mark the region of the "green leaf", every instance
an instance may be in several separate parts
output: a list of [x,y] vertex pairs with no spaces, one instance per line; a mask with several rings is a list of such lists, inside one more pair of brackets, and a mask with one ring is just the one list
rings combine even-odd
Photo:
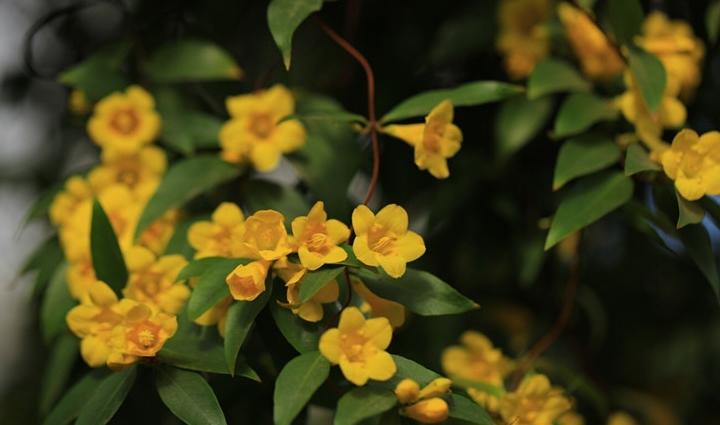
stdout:
[[187,280],[191,278],[200,276],[210,269],[218,266],[223,267],[223,265],[235,261],[226,257],[203,257],[205,258],[196,259],[189,262],[177,275],[176,280],[178,282]]
[[70,309],[78,303],[71,297],[66,280],[66,275],[67,265],[63,263],[57,267],[42,301],[40,312],[40,319],[43,338],[47,344],[61,333],[66,327],[65,317]]
[[562,92],[587,91],[591,88],[590,83],[586,82],[573,66],[566,62],[561,60],[548,58],[536,64],[528,80],[527,97],[530,99],[535,99],[548,94]]
[[716,260],[712,250],[711,240],[704,226],[700,224],[692,224],[679,229],[678,232],[690,258],[694,261],[707,280],[720,303],[720,279],[718,272]]
[[123,256],[112,225],[103,208],[97,199],[94,199],[90,240],[92,261],[97,279],[107,283],[115,292],[118,296],[122,297],[122,290],[126,286],[128,278],[128,273]]
[[195,222],[208,218],[204,216],[197,216],[181,220],[175,227],[173,234],[167,244],[164,255],[172,255],[174,254],[181,255],[186,258],[193,258],[195,252],[194,248],[190,245],[188,238],[188,230]]
[[607,6],[607,17],[615,38],[619,44],[633,45],[633,38],[641,33],[644,16],[640,2],[637,0],[609,0]]
[[397,399],[391,390],[369,386],[352,389],[340,398],[338,402],[334,420],[334,425],[354,425],[359,423],[364,420],[383,413],[394,407],[397,403]]
[[455,88],[434,90],[418,94],[409,98],[392,108],[381,120],[382,124],[428,114],[435,106],[444,100],[449,99],[455,107],[464,106],[470,106],[496,102],[516,95],[523,92],[523,87],[502,82],[490,81],[477,81],[464,84]]
[[705,15],[706,23],[706,28],[708,36],[708,40],[710,45],[717,43],[718,39],[720,35],[720,1],[715,1],[709,5],[707,11]]
[[267,10],[268,23],[272,36],[281,53],[286,70],[289,70],[291,65],[292,39],[295,32],[302,22],[312,13],[321,9],[323,0],[271,0]]
[[609,171],[590,176],[582,180],[568,192],[566,197],[562,201],[553,219],[545,244],[545,249],[547,250],[569,235],[589,225],[630,200],[633,192],[633,181],[619,172]]
[[344,111],[317,111],[319,112],[301,114],[297,113],[288,115],[282,118],[278,122],[278,124],[290,120],[300,120],[305,124],[309,122],[347,123],[350,124],[354,123],[367,124],[368,120],[362,115],[351,113]]
[[625,159],[625,175],[630,176],[640,172],[649,171],[659,171],[663,169],[655,162],[651,160],[646,150],[638,143],[633,143],[627,148]]
[[275,425],[290,425],[318,389],[325,381],[329,375],[330,369],[330,364],[317,350],[300,355],[291,360],[284,366],[275,383],[273,416]]
[[222,121],[218,118],[212,115],[199,111],[185,109],[181,111],[161,111],[163,126],[162,138],[168,146],[185,155],[189,155],[196,151],[197,149],[219,147],[218,135],[222,125]]
[[300,216],[306,215],[310,208],[308,204],[299,192],[293,188],[276,184],[271,182],[260,180],[252,180],[247,182],[242,189],[242,198],[247,211],[257,211],[263,209],[273,209],[280,212],[288,219]]
[[415,380],[421,386],[425,386],[435,379],[441,377],[439,374],[425,367],[414,361],[398,355],[392,355],[394,361],[398,370],[394,376],[389,382],[391,390],[403,379],[408,378]]
[[208,41],[191,39],[175,41],[153,52],[142,68],[150,79],[159,83],[173,83],[195,81],[228,80],[240,79],[244,73],[228,52],[214,43]]
[[21,276],[34,270],[36,273],[33,289],[33,295],[36,296],[42,293],[52,278],[55,271],[63,262],[64,256],[57,237],[53,236],[40,245],[35,250],[26,261],[20,271]]
[[110,421],[121,405],[130,391],[134,383],[137,373],[137,366],[131,366],[123,370],[112,374],[103,380],[94,390],[87,402],[82,408],[75,425],[104,425]]
[[306,322],[300,319],[292,313],[289,309],[281,307],[275,302],[270,302],[270,310],[277,327],[288,342],[296,350],[300,353],[304,353],[317,350],[320,336],[322,330],[319,324]]
[[193,289],[187,304],[187,313],[190,320],[195,320],[215,305],[230,295],[226,280],[227,275],[234,270],[237,266],[249,263],[251,261],[246,259],[229,258],[224,261],[208,269],[201,275],[197,284]]
[[225,324],[224,355],[229,370],[234,372],[240,349],[248,335],[257,316],[267,303],[271,296],[272,288],[270,279],[266,286],[266,291],[253,301],[236,301],[232,303],[228,310]]
[[313,271],[309,271],[304,275],[300,284],[299,295],[300,300],[299,303],[304,303],[314,296],[317,292],[336,279],[341,274],[345,267],[330,267]]
[[435,276],[427,272],[408,268],[402,277],[395,279],[383,273],[376,273],[366,269],[362,269],[355,271],[372,292],[379,296],[402,304],[410,310],[420,315],[427,316],[458,314],[478,308],[476,303],[462,295],[451,286]]
[[675,192],[678,206],[678,219],[676,228],[679,229],[689,224],[696,224],[702,222],[705,215],[705,210],[697,203],[684,199],[677,191]]
[[67,391],[60,401],[47,416],[43,422],[44,425],[65,425],[71,422],[79,415],[82,408],[96,390],[98,386],[104,379],[107,375],[107,371],[102,369],[97,369],[88,373]]
[[468,398],[458,394],[452,393],[450,396],[450,406],[449,417],[455,419],[462,420],[472,424],[483,425],[494,425],[495,422],[483,407]]
[[546,123],[553,109],[553,101],[550,97],[530,100],[523,96],[517,96],[504,102],[500,107],[496,123],[496,138],[498,142],[498,157],[506,158],[513,154],[534,138]]
[[218,425],[227,423],[218,401],[211,387],[202,376],[197,373],[171,367],[159,367],[157,372],[155,381],[158,393],[163,402],[175,416],[188,425]]
[[568,96],[561,106],[555,120],[554,131],[556,137],[565,137],[581,133],[600,121],[604,121],[611,120],[617,117],[617,110],[605,99],[600,98],[590,93],[573,93]]
[[83,91],[90,101],[96,101],[115,91],[124,89],[129,83],[128,78],[122,73],[120,69],[130,50],[130,44],[126,42],[121,42],[103,48],[79,63],[65,70],[59,77],[60,82]]
[[59,338],[55,343],[50,353],[46,368],[43,375],[43,380],[40,392],[40,412],[45,415],[50,409],[54,403],[63,392],[68,378],[74,364],[78,357],[79,349],[78,338],[74,335],[67,333]]
[[637,48],[631,48],[629,51],[629,61],[630,69],[634,76],[634,80],[650,112],[654,112],[658,110],[665,92],[667,77],[665,69],[661,61],[654,55]]
[[148,202],[138,222],[135,233],[136,238],[141,234],[143,230],[170,209],[180,207],[186,202],[224,182],[231,180],[239,175],[240,170],[217,157],[212,155],[205,155],[189,158],[175,163],[168,171],[155,193]]
[[56,183],[41,193],[36,199],[28,210],[22,223],[26,224],[35,219],[43,218],[48,214],[50,206],[58,193],[62,191],[64,187],[64,183]]
[[619,147],[609,138],[599,135],[591,133],[575,137],[564,142],[559,152],[554,174],[553,186],[553,190],[558,190],[570,180],[601,170],[617,162],[621,155]]

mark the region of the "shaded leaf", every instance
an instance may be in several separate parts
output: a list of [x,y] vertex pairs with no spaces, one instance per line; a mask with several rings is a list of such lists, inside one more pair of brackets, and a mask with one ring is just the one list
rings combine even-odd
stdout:
[[125,60],[130,50],[130,44],[126,42],[121,42],[103,48],[79,63],[65,70],[58,78],[60,82],[83,91],[90,101],[96,101],[115,91],[124,89],[129,83],[127,77],[121,72],[120,67]]
[[242,189],[242,197],[246,211],[257,211],[263,209],[273,209],[280,212],[288,219],[306,214],[310,208],[308,204],[299,192],[293,188],[276,184],[271,182],[260,180],[251,180],[244,185]]
[[557,190],[571,180],[597,171],[605,168],[617,162],[621,155],[619,147],[609,138],[595,134],[586,134],[568,140],[564,142],[559,152],[554,174],[553,185],[553,190]]
[[42,301],[40,312],[40,319],[43,338],[47,344],[61,333],[66,327],[65,318],[69,310],[78,303],[71,296],[69,292],[66,280],[66,273],[67,267],[66,263],[63,263],[57,267]]
[[65,425],[73,421],[79,415],[82,408],[86,403],[97,388],[107,375],[108,371],[101,369],[97,369],[88,373],[69,389],[60,401],[43,421],[43,425]]
[[641,33],[644,16],[640,2],[637,0],[609,0],[607,3],[607,18],[612,29],[614,36],[618,43],[631,45],[635,36]]
[[224,353],[225,359],[229,370],[235,370],[240,349],[248,335],[254,322],[256,317],[265,306],[270,298],[272,290],[271,280],[266,283],[266,291],[253,301],[236,301],[232,303],[228,310],[225,324]]
[[40,410],[43,414],[47,413],[55,402],[65,389],[65,385],[75,362],[78,358],[79,350],[78,338],[74,335],[67,333],[58,338],[53,346],[43,376],[42,385],[40,391]]
[[547,58],[538,63],[534,68],[528,80],[527,97],[533,99],[552,93],[574,91],[586,91],[590,89],[590,84],[586,81],[582,77],[573,66],[566,62],[561,60],[551,58]]
[[90,240],[92,261],[94,270],[98,280],[102,281],[108,284],[120,298],[122,296],[122,291],[126,286],[128,278],[128,273],[122,253],[115,232],[109,219],[100,203],[96,198],[93,202],[93,208]]
[[717,264],[712,249],[710,238],[704,226],[700,224],[689,224],[678,230],[681,239],[688,253],[689,257],[693,260],[707,280],[720,303],[720,278],[718,274]]
[[277,327],[288,342],[296,350],[301,353],[311,352],[317,350],[320,336],[322,330],[319,324],[306,322],[300,319],[289,310],[280,306],[273,300],[269,307],[273,318]]
[[181,111],[161,111],[163,123],[162,132],[162,138],[168,146],[185,155],[189,155],[196,151],[197,149],[219,147],[219,141],[218,136],[223,122],[218,118],[210,114],[199,111],[186,109]]
[[496,136],[498,143],[498,157],[503,158],[508,157],[520,149],[537,135],[546,123],[553,109],[553,102],[552,98],[546,98],[529,100],[523,96],[518,96],[504,101],[500,108],[496,123]]
[[288,115],[280,119],[277,123],[281,123],[290,120],[299,120],[306,124],[309,122],[345,123],[350,124],[355,123],[366,124],[368,120],[362,115],[352,113],[344,111],[325,111],[319,112],[301,114],[297,113]]
[[109,422],[115,414],[123,402],[133,386],[137,373],[137,366],[133,365],[121,371],[113,373],[102,381],[94,390],[91,396],[82,408],[75,425],[103,425]]
[[627,148],[625,159],[625,175],[628,176],[641,172],[648,171],[658,171],[662,170],[659,164],[651,160],[647,152],[644,148],[637,143],[633,143]]
[[314,271],[308,271],[302,279],[299,291],[299,303],[304,303],[314,296],[317,292],[336,279],[343,271],[345,267],[330,267],[328,268],[324,268]]
[[170,43],[153,52],[142,68],[149,78],[156,82],[163,83],[175,83],[180,82],[237,79],[242,77],[243,72],[228,52],[214,43],[202,40],[186,39]]
[[702,222],[705,215],[705,210],[697,203],[684,199],[677,191],[675,192],[678,206],[678,218],[676,228],[679,229],[689,224],[696,224]]
[[564,137],[574,135],[583,132],[598,122],[603,121],[611,120],[617,117],[617,110],[605,99],[600,98],[590,93],[573,93],[567,97],[561,106],[555,120],[554,131],[556,137]]
[[289,70],[291,65],[292,38],[296,30],[305,19],[312,13],[321,9],[323,0],[272,0],[268,7],[268,22],[270,30],[274,40],[282,55],[285,68]]
[[215,305],[230,295],[226,280],[227,275],[238,265],[247,264],[251,260],[244,259],[228,258],[203,272],[198,281],[191,294],[187,304],[187,313],[190,320],[195,320]]
[[355,425],[366,419],[383,413],[392,408],[398,403],[395,395],[391,390],[369,386],[352,389],[340,398],[338,402],[334,420],[334,425]]
[[709,5],[707,11],[705,15],[706,23],[706,28],[708,36],[709,44],[716,44],[720,35],[720,1],[715,1]]
[[188,425],[219,425],[227,423],[218,401],[211,387],[202,376],[197,373],[171,367],[157,367],[156,385],[159,396],[172,413]]
[[449,417],[452,418],[462,420],[472,424],[483,425],[493,425],[496,423],[482,406],[467,398],[458,394],[452,393],[450,396],[450,406]]
[[300,355],[291,360],[284,366],[275,383],[273,416],[275,425],[290,425],[318,389],[325,381],[329,375],[330,369],[330,364],[317,350]]
[[629,50],[629,59],[630,69],[633,74],[635,83],[638,85],[640,92],[650,112],[654,112],[658,110],[665,92],[667,77],[665,69],[662,63],[655,55],[644,51],[638,48],[633,48]]

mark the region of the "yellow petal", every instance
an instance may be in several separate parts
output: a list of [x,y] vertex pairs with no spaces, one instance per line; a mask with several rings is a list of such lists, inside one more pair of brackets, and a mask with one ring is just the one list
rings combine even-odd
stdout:
[[398,234],[402,234],[407,231],[408,225],[408,215],[404,208],[396,204],[389,204],[380,210],[377,215],[376,218],[377,223],[382,225],[390,231]]
[[368,338],[368,342],[372,344],[378,349],[383,350],[389,346],[392,338],[392,327],[386,317],[378,317],[367,320],[364,328],[366,337]]
[[340,338],[340,331],[336,328],[331,328],[323,333],[319,341],[319,350],[324,357],[332,364],[338,364],[342,354]]
[[418,234],[412,231],[408,231],[405,235],[399,238],[396,243],[396,247],[400,256],[405,259],[406,262],[414,261],[420,257],[425,253],[426,249],[423,238]]
[[675,181],[675,186],[679,193],[686,199],[692,201],[697,200],[703,197],[705,193],[705,186],[700,178],[684,178],[678,177]]
[[670,127],[672,128],[679,127],[685,122],[687,114],[685,106],[678,99],[670,97],[664,97],[662,100],[660,113],[662,122],[665,127]]
[[313,301],[309,301],[304,303],[298,308],[293,310],[300,318],[306,321],[314,323],[319,321],[323,318],[324,312],[321,304]]
[[353,332],[362,328],[365,324],[365,318],[358,308],[354,307],[348,307],[343,310],[340,317],[338,328],[342,333],[348,333]]
[[364,264],[371,266],[375,266],[379,265],[376,253],[369,248],[367,236],[365,235],[357,235],[353,243],[353,251],[358,260]]
[[244,222],[244,216],[240,208],[236,204],[228,202],[222,202],[215,210],[212,215],[212,220],[213,222],[225,227],[229,227],[241,224]]
[[332,246],[327,253],[324,258],[324,263],[328,264],[332,264],[339,263],[347,259],[347,252],[343,249],[337,246]]
[[441,102],[433,108],[426,118],[426,122],[429,124],[441,125],[451,123],[453,119],[454,113],[453,105],[450,100],[446,99]]
[[111,350],[107,342],[100,338],[93,336],[89,336],[82,339],[81,344],[81,354],[83,358],[90,367],[98,367],[104,365],[106,362]]
[[334,244],[340,244],[347,241],[350,235],[350,231],[348,227],[343,223],[338,220],[331,219],[326,222],[326,228],[329,240]]
[[101,281],[97,281],[93,284],[92,284],[88,290],[88,294],[93,304],[97,306],[111,306],[117,303],[118,301],[117,295],[115,293],[108,285]]
[[281,153],[277,147],[269,143],[259,143],[255,145],[250,153],[250,158],[255,168],[261,172],[268,172],[276,168],[279,163],[281,157]]
[[368,231],[370,227],[375,221],[375,216],[372,212],[367,206],[363,205],[358,205],[354,210],[352,214],[352,222],[353,228],[355,232],[358,236],[363,235]]
[[369,378],[380,381],[384,381],[388,380],[394,376],[397,370],[395,363],[390,354],[385,351],[380,351],[366,361],[366,368]]
[[317,269],[326,263],[325,262],[323,257],[315,253],[309,251],[307,247],[303,245],[299,247],[298,251],[298,255],[301,263],[307,269],[312,271]]
[[394,278],[399,278],[405,273],[406,269],[406,260],[399,255],[376,255],[379,264],[388,275]]
[[346,379],[352,383],[358,386],[362,386],[366,384],[369,378],[368,373],[363,363],[355,362],[350,362],[347,358],[343,356],[340,360],[339,364],[342,372]]
[[386,134],[390,135],[403,141],[412,146],[419,145],[422,141],[425,125],[423,124],[410,124],[406,125],[392,125],[382,128],[381,131]]
[[135,272],[149,268],[155,261],[155,255],[147,248],[140,246],[134,246],[127,251],[125,255],[125,261],[129,272]]
[[334,302],[338,299],[339,293],[339,287],[337,281],[332,281],[319,290],[312,298],[314,302],[315,301],[319,303],[329,303]]

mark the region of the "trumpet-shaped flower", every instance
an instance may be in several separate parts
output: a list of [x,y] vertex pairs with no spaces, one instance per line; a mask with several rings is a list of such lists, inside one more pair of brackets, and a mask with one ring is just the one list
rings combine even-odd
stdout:
[[405,273],[406,263],[415,260],[424,254],[425,246],[422,237],[416,233],[408,230],[408,216],[406,211],[401,207],[395,204],[386,205],[376,216],[370,209],[363,205],[356,207],[352,215],[352,222],[356,237],[353,244],[353,250],[358,259],[363,263],[370,266],[381,266],[389,276],[396,278],[400,277]]
[[579,59],[583,72],[589,77],[593,79],[607,80],[619,75],[624,70],[625,65],[617,49],[613,46],[605,35],[590,18],[587,13],[565,2],[561,2],[558,6],[558,13],[561,21],[566,31],[567,36],[575,54]]
[[552,425],[555,420],[572,408],[571,402],[563,393],[561,389],[551,386],[550,382],[546,376],[538,374],[526,378],[515,391],[505,394],[500,401],[499,409],[501,418],[507,423],[512,423],[518,425]]
[[255,299],[266,290],[265,282],[269,266],[269,262],[265,261],[254,261],[248,264],[238,266],[226,276],[226,282],[232,296],[235,300],[246,301],[251,301]]
[[229,257],[233,256],[245,231],[245,222],[243,213],[239,207],[234,203],[224,202],[217,207],[213,213],[210,221],[199,221],[192,224],[188,231],[188,240],[190,244],[196,251],[195,258],[201,258],[214,256]]
[[286,294],[289,306],[293,314],[308,322],[318,322],[323,318],[324,312],[322,304],[333,303],[338,299],[339,293],[339,287],[337,281],[332,281],[319,290],[319,291],[304,303],[300,303],[300,299],[299,294],[302,281],[307,269],[301,265],[292,263],[284,259],[275,263],[275,269],[279,277],[286,282]]
[[122,291],[125,297],[145,304],[169,315],[177,315],[191,294],[189,289],[184,283],[176,283],[176,278],[179,272],[188,263],[182,255],[170,255],[157,258],[154,253],[143,247],[137,246],[128,250],[125,259],[130,276],[126,288]]
[[500,31],[496,45],[497,49],[504,57],[505,68],[512,79],[521,79],[527,77],[532,71],[536,63],[547,55],[549,51],[549,39],[545,24],[551,13],[551,2],[547,0],[502,0],[499,4],[499,17]]
[[223,159],[230,162],[239,163],[250,161],[257,170],[265,172],[276,168],[283,154],[297,150],[305,144],[307,136],[304,127],[296,118],[280,122],[278,121],[294,112],[294,100],[290,91],[282,85],[276,85],[269,89],[246,95],[242,95],[228,98],[226,102],[227,110],[232,118],[221,127],[219,136]]
[[390,354],[385,351],[392,339],[392,328],[386,318],[375,318],[366,320],[360,311],[354,307],[348,307],[342,311],[338,327],[329,329],[321,336],[319,343],[319,350],[324,357],[333,364],[339,364],[342,372],[346,379],[356,385],[362,386],[370,379],[381,381],[389,380],[396,372],[396,365]]
[[689,129],[684,129],[676,135],[670,148],[662,152],[660,156],[661,162],[666,175],[674,181],[676,189],[685,199],[696,200],[706,195],[720,195],[720,132],[714,131],[706,133],[700,136],[694,131]]
[[393,328],[398,328],[404,324],[406,317],[406,310],[403,305],[393,301],[382,298],[369,290],[365,284],[356,278],[351,279],[353,291],[362,298],[363,303],[360,307],[361,311],[371,317],[384,317],[388,319]]
[[307,215],[298,217],[293,220],[291,225],[293,233],[293,243],[297,250],[301,264],[309,270],[316,270],[324,265],[342,262],[347,258],[347,252],[337,245],[344,242],[349,238],[350,232],[348,227],[340,221],[333,219],[328,220],[324,208],[323,202],[316,202]]
[[284,223],[284,216],[280,213],[274,210],[259,210],[249,217],[245,223],[245,229],[237,256],[268,261],[276,260],[292,252],[292,250]]
[[136,362],[140,357],[154,357],[168,339],[174,335],[177,329],[177,317],[160,312],[154,312],[148,305],[137,303],[128,308],[124,313],[123,322],[112,330],[112,339],[113,351],[108,358],[108,366],[113,369],[120,369]]
[[441,179],[449,177],[449,170],[447,164],[447,159],[453,157],[460,149],[463,137],[460,129],[452,123],[454,114],[453,105],[449,100],[444,100],[432,109],[425,119],[425,124],[392,125],[384,128],[384,132],[404,141],[414,148],[414,160],[419,169],[428,171],[435,177]]
[[139,86],[130,86],[124,93],[116,92],[109,95],[96,104],[94,112],[87,125],[87,129],[91,139],[104,149],[116,150],[127,153],[139,151],[141,147],[152,142],[159,133],[161,125],[160,117],[155,110],[154,99],[149,93]]

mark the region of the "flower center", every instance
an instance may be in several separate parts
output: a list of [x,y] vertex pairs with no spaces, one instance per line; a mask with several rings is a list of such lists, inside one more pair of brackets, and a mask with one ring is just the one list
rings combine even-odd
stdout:
[[129,108],[125,109],[120,109],[113,114],[110,120],[110,125],[115,131],[124,135],[128,135],[134,132],[137,128],[139,123],[139,119],[136,112],[132,109]]
[[160,326],[147,321],[145,321],[132,328],[128,333],[128,340],[141,348],[148,349],[154,347],[158,342],[159,338]]
[[252,296],[256,294],[257,290],[254,280],[251,276],[239,276],[234,273],[230,280],[230,284],[240,293],[244,296],[248,297]]
[[121,182],[130,187],[134,187],[139,181],[139,177],[137,173],[133,170],[123,170],[119,172],[117,179]]
[[256,113],[251,116],[250,123],[250,131],[261,139],[267,139],[274,130],[275,124],[271,115],[266,113]]
[[364,352],[364,347],[367,343],[367,339],[362,329],[352,333],[344,333],[340,336],[341,342],[341,348],[346,357],[352,362],[361,362],[365,359]]
[[328,238],[326,234],[322,233],[315,233],[310,236],[307,242],[307,246],[310,251],[315,252],[320,252],[324,251],[327,246]]

